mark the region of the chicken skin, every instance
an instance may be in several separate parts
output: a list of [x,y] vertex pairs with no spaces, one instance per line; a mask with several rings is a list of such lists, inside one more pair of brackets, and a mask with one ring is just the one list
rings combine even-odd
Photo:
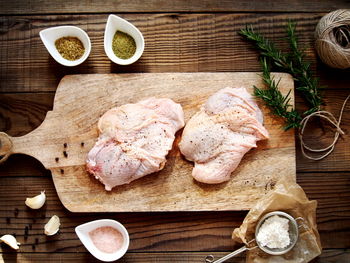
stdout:
[[88,172],[92,174],[104,184],[107,191],[118,185],[127,184],[136,179],[163,169],[166,161],[166,156],[171,148],[175,137],[175,133],[184,126],[184,114],[181,106],[170,99],[165,99],[149,98],[134,104],[127,104],[113,108],[106,112],[100,119],[98,123],[98,127],[100,135],[95,145],[88,154],[86,164]]
[[230,179],[232,172],[236,169],[245,153],[246,153],[252,148],[257,147],[256,141],[267,139],[269,135],[263,124],[263,115],[251,95],[247,92],[245,88],[224,88],[212,95],[201,108],[187,123],[184,129],[179,147],[182,154],[189,160],[195,163],[192,173],[192,175],[197,181],[210,184],[214,184],[221,183]]

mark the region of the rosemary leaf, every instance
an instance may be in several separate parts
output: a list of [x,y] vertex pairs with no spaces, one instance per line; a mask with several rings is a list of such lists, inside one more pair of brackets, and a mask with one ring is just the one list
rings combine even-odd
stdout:
[[[310,63],[304,60],[305,56],[305,52],[298,47],[298,39],[296,33],[296,23],[289,21],[287,25],[287,38],[290,48],[290,52],[284,53],[275,46],[274,43],[265,38],[259,33],[254,31],[253,26],[247,26],[238,33],[251,42],[260,53],[260,60],[263,70],[262,77],[267,89],[259,89],[254,86],[254,95],[264,100],[266,104],[270,107],[273,113],[285,119],[286,126],[283,128],[287,129],[299,127],[302,117],[319,110],[322,104],[322,98],[320,93],[319,80],[313,77],[310,67]],[[293,77],[295,81],[296,89],[304,98],[311,108],[301,114],[296,111],[289,103],[290,99],[290,92],[284,97],[278,89],[278,83],[271,77],[270,70],[270,65],[275,69],[285,72],[290,73]]]
[[262,99],[271,109],[274,114],[281,117],[285,119],[285,125],[284,129],[287,130],[291,128],[295,128],[299,127],[300,122],[302,118],[299,113],[292,108],[292,105],[289,105],[291,89],[285,96],[279,91],[278,87],[279,81],[277,83],[273,78],[270,73],[270,68],[267,62],[266,58],[261,58],[260,62],[262,66],[263,71],[262,76],[263,81],[267,88],[265,89],[260,89],[254,86],[254,95]]

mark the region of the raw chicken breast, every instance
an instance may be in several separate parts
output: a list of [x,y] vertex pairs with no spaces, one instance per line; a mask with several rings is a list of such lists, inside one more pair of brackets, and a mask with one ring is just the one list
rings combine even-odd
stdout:
[[262,124],[263,120],[263,115],[251,95],[247,92],[245,88],[224,88],[213,94],[195,115],[189,120],[184,129],[181,141],[179,145],[181,153],[189,160],[196,162],[192,174],[197,181],[210,184],[220,183],[229,180],[231,174],[237,167],[245,153],[249,151],[252,147],[257,147],[256,142],[268,138],[268,133]]
[[169,99],[162,99],[150,98],[134,104],[128,104],[113,108],[106,112],[100,119],[98,123],[98,127],[100,135],[95,145],[90,151],[87,158],[87,170],[103,183],[108,191],[118,185],[127,184],[134,180],[146,175],[160,170],[164,167],[166,160],[165,158],[172,146],[175,137],[175,133],[184,126],[184,114],[181,106]]

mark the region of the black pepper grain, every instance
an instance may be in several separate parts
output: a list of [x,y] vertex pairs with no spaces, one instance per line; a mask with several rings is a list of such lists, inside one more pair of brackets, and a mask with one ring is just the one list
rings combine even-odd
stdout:
[[57,158],[56,156],[55,161],[58,162],[59,160],[58,156]]
[[68,157],[68,153],[65,151],[63,151],[64,158],[65,156],[67,158]]
[[62,169],[60,169],[60,173],[63,174],[64,174],[64,170]]
[[67,143],[65,143],[63,144],[64,148],[67,148]]
[[24,238],[27,239],[29,233],[29,229],[28,226],[25,226],[24,234]]
[[81,142],[81,147],[84,147],[84,142]]

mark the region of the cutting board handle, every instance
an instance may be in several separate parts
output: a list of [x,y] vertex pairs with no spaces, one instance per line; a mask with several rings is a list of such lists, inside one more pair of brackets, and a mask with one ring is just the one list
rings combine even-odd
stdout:
[[[42,145],[42,138],[44,137],[43,132],[39,129],[37,129],[23,136],[17,137],[12,137],[4,132],[0,132],[0,164],[5,162],[9,156],[13,154],[20,153],[32,156],[37,159],[34,148],[38,145]],[[39,132],[41,136],[34,136]]]
[[[75,142],[74,138],[62,135],[58,130],[63,129],[61,123],[62,119],[60,115],[54,115],[52,111],[48,111],[44,120],[37,128],[22,136],[16,137],[12,137],[4,132],[0,132],[0,164],[5,162],[11,154],[24,154],[32,157],[41,162],[46,169],[50,169],[52,167],[57,167],[57,165],[71,165],[78,160],[78,157],[82,156],[83,151],[86,147],[81,146],[81,138],[94,138],[96,130],[92,129],[92,131],[85,134],[83,133],[79,134],[79,139],[76,139],[80,142]],[[67,142],[69,142],[69,146],[66,150]],[[59,162],[57,160],[62,157]],[[70,159],[67,153],[69,152]]]
[[0,132],[0,164],[6,161],[11,154],[12,154],[13,146],[12,138],[10,136],[3,132]]

